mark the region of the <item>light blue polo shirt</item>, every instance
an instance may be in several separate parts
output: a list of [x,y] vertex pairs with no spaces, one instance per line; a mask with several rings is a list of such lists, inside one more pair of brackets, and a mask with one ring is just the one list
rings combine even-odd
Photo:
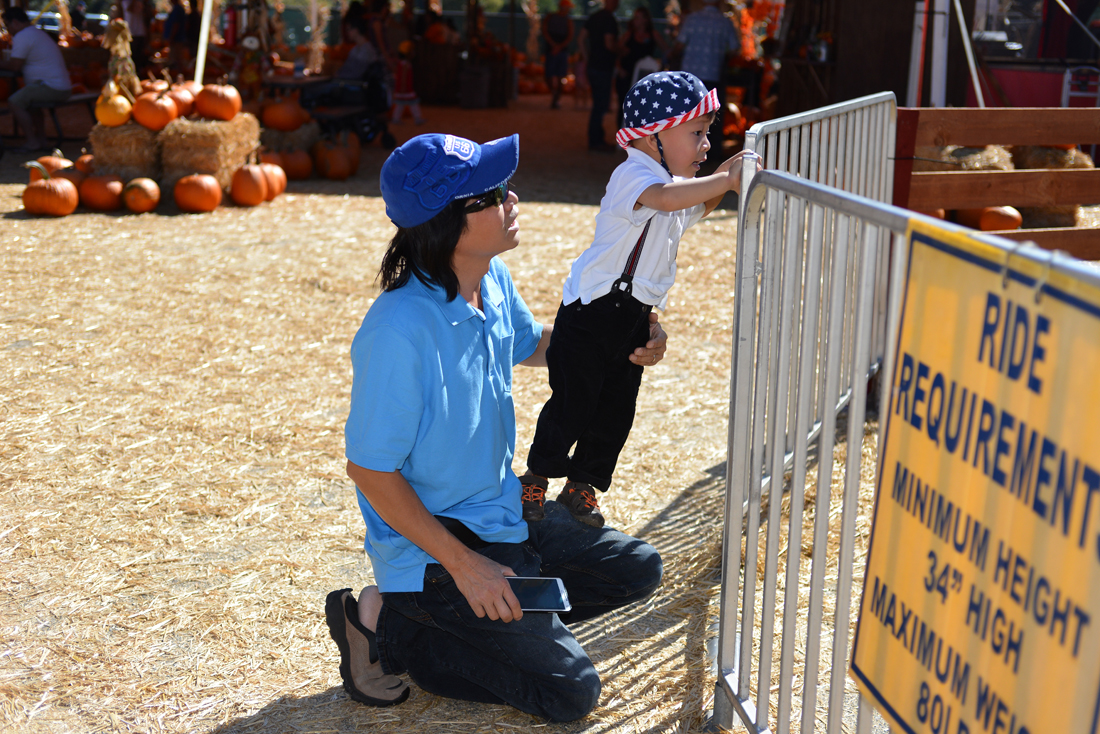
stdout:
[[[511,390],[513,366],[534,353],[543,330],[518,294],[505,264],[495,257],[482,283],[483,314],[461,297],[447,303],[445,290],[425,285],[413,275],[402,288],[381,294],[369,310],[353,342],[351,352],[354,374],[350,411],[345,430],[347,459],[362,467],[381,472],[400,471],[432,514],[457,518],[486,541],[521,543],[529,533],[522,516],[520,484],[511,468],[515,445],[515,416]],[[381,592],[422,591],[425,565],[436,561],[385,523],[359,492],[355,493],[366,524],[366,548]]]

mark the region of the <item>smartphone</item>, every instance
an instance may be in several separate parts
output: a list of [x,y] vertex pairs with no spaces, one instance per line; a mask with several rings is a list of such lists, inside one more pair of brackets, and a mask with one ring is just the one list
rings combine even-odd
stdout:
[[513,592],[519,601],[522,611],[566,613],[572,609],[562,579],[553,577],[507,577]]

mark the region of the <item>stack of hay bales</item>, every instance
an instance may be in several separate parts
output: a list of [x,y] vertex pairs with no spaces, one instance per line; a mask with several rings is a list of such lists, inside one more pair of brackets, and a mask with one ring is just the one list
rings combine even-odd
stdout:
[[126,181],[141,177],[158,179],[160,172],[158,133],[131,121],[120,126],[110,127],[97,123],[89,134],[89,142],[94,157],[96,174],[117,175]]
[[[1038,146],[1013,146],[1011,152],[1016,169],[1094,169],[1094,163],[1089,155],[1075,148],[1068,150],[1058,148]],[[1023,218],[1023,228],[1076,227],[1082,207],[1075,205],[1059,205],[1043,207],[1021,207],[1019,210]]]
[[247,162],[247,158],[260,145],[260,124],[253,114],[241,112],[230,121],[219,121],[177,118],[158,133],[132,122],[116,127],[95,126],[89,136],[97,173],[115,174],[126,180],[141,177],[156,179],[162,190],[170,192],[180,178],[195,173],[212,174],[223,188],[228,188],[234,172]]
[[260,126],[256,116],[243,111],[228,121],[196,120],[178,118],[169,123],[159,134],[163,174],[160,182],[163,189],[170,190],[180,178],[195,173],[212,174],[223,188],[228,188],[234,172],[247,162],[248,156],[258,148],[260,143]]

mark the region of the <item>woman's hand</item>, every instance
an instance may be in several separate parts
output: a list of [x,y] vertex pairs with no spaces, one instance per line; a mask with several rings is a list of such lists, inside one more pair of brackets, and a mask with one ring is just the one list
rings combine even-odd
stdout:
[[663,358],[667,348],[667,335],[659,323],[659,318],[657,312],[651,312],[649,316],[650,328],[650,338],[645,347],[639,347],[628,357],[632,363],[643,366],[653,366]]

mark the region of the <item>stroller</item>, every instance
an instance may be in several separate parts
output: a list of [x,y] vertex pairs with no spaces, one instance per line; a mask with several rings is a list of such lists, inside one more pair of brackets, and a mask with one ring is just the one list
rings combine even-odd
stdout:
[[369,144],[379,137],[385,150],[392,150],[396,145],[396,138],[388,131],[387,114],[392,104],[392,85],[388,68],[384,62],[377,61],[369,65],[361,80],[337,79],[325,85],[302,103],[327,134],[348,130],[355,132],[363,144]]

